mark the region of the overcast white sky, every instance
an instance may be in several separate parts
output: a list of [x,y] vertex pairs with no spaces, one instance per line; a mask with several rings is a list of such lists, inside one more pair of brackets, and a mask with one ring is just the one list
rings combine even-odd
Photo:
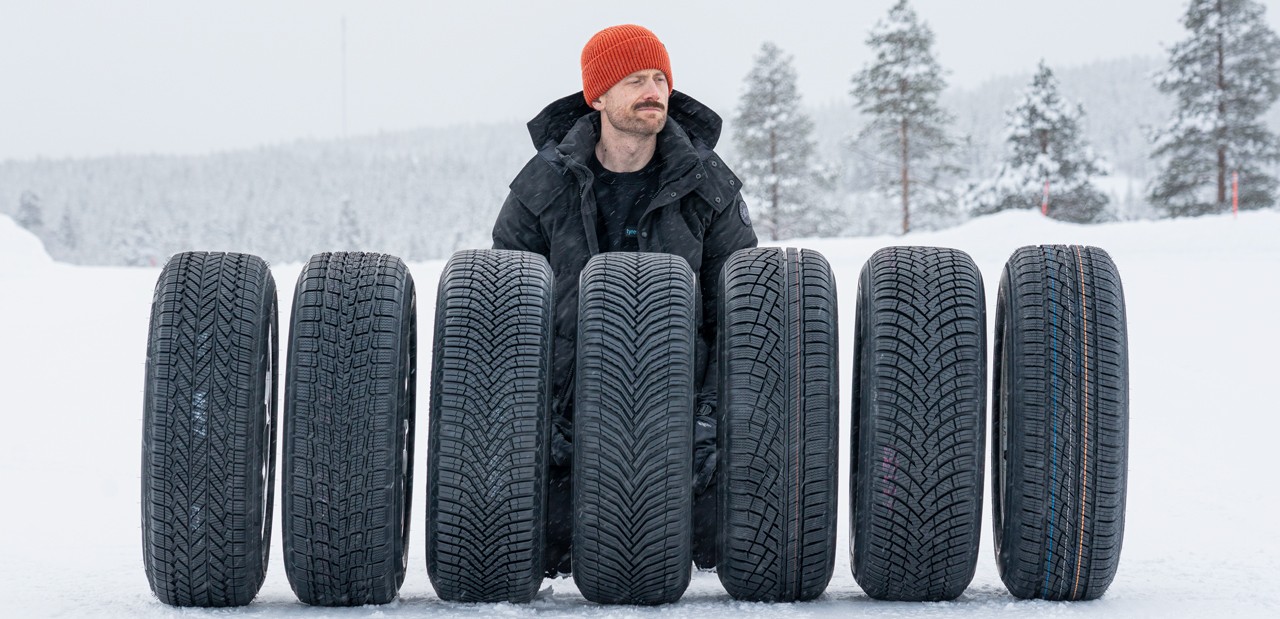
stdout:
[[[343,133],[341,22],[347,23],[347,133],[352,135],[420,127],[530,118],[550,100],[580,89],[579,51],[600,27],[635,22],[654,30],[672,53],[674,85],[730,117],[753,57],[764,40],[771,40],[793,55],[806,102],[848,101],[849,77],[870,58],[864,40],[869,27],[887,12],[894,0],[755,1],[699,2],[694,0],[509,2],[478,0],[357,2],[336,0],[152,0],[0,0],[0,159],[138,153],[194,153],[241,148],[297,139],[337,137]],[[990,77],[1032,70],[1039,57],[1058,67],[1132,55],[1165,55],[1164,47],[1186,36],[1179,22],[1186,0],[913,0],[912,4],[937,34],[936,50],[954,86],[975,87]],[[1279,0],[1264,0],[1273,28],[1280,29]]]

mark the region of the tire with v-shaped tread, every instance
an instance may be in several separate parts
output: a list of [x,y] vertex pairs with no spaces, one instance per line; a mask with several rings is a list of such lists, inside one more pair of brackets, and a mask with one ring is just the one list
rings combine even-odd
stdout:
[[582,594],[590,601],[620,604],[659,604],[677,601],[689,584],[692,558],[692,451],[694,412],[694,321],[697,299],[694,274],[686,261],[674,255],[643,253],[605,253],[592,258],[581,275],[580,286],[575,415],[573,422],[573,491],[575,515],[572,548],[573,576]]
[[499,250],[476,250],[455,252],[442,272],[436,304],[428,458],[426,537],[427,569],[434,589],[442,600],[460,602],[529,602],[538,591],[543,575],[543,546],[546,510],[553,275],[546,259],[535,253]]

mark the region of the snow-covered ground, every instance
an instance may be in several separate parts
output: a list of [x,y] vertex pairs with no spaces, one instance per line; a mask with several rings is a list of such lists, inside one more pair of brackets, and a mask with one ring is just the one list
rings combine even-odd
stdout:
[[[132,617],[242,615],[282,617],[451,616],[987,616],[1280,616],[1280,498],[1276,481],[1280,436],[1280,212],[1082,227],[1055,223],[1032,213],[1007,213],[972,221],[953,230],[902,237],[797,240],[787,244],[820,250],[831,262],[838,278],[841,308],[842,433],[847,431],[854,302],[859,269],[875,249],[894,244],[949,246],[970,252],[984,272],[991,320],[1001,267],[1015,247],[1043,243],[1083,243],[1107,248],[1120,268],[1127,296],[1131,353],[1131,452],[1125,545],[1116,582],[1100,601],[1075,604],[1019,601],[1007,594],[998,577],[990,544],[989,512],[975,581],[958,601],[943,603],[886,603],[869,600],[853,581],[847,556],[847,522],[843,497],[836,574],[825,595],[811,603],[778,606],[731,601],[713,573],[697,573],[680,603],[656,608],[604,607],[585,602],[570,580],[547,581],[542,595],[529,606],[448,604],[435,597],[426,574],[423,545],[423,475],[416,480],[410,568],[399,601],[389,606],[348,609],[309,608],[294,599],[282,568],[278,526],[273,538],[272,565],[260,596],[247,608],[217,611],[171,609],[159,603],[148,590],[141,558],[139,488],[143,367],[149,306],[158,269],[88,268],[53,263],[34,238],[0,215],[0,617]],[[412,264],[423,308],[431,308],[442,262]],[[299,265],[279,265],[273,270],[281,291],[283,326]],[[421,380],[419,417],[426,418],[428,380]],[[431,329],[423,326],[419,351],[430,351]]]

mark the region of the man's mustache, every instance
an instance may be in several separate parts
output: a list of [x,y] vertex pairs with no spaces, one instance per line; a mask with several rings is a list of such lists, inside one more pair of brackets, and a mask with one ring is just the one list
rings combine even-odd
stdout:
[[646,109],[655,109],[659,111],[665,111],[665,106],[658,102],[643,102],[638,104],[634,107],[634,111],[640,111]]

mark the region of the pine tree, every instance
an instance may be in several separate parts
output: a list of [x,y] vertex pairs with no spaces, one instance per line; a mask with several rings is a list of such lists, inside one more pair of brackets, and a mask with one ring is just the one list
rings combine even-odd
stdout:
[[1105,163],[1095,156],[1082,135],[1080,122],[1084,115],[1083,105],[1072,106],[1060,95],[1057,79],[1042,60],[1031,84],[1017,105],[1007,112],[1006,146],[1007,158],[992,181],[985,183],[971,193],[971,210],[976,216],[1011,209],[1039,208],[1044,204],[1047,186],[1048,215],[1057,219],[1083,223],[1108,220],[1108,197],[1092,184],[1091,177],[1107,174]]
[[1156,87],[1177,99],[1173,120],[1154,139],[1153,155],[1163,166],[1147,190],[1150,201],[1171,216],[1191,216],[1224,211],[1230,208],[1232,175],[1238,173],[1240,209],[1266,208],[1273,204],[1278,181],[1266,172],[1268,165],[1280,160],[1280,142],[1265,126],[1263,115],[1280,96],[1280,39],[1267,25],[1264,6],[1253,0],[1191,0],[1182,22],[1191,36],[1171,47],[1169,68],[1157,77]]
[[892,163],[882,160],[878,168],[880,186],[900,196],[903,234],[911,230],[913,209],[934,218],[954,216],[951,207],[954,197],[948,185],[957,171],[951,160],[954,144],[946,129],[955,119],[938,104],[939,96],[946,87],[942,69],[933,53],[934,34],[926,23],[921,22],[905,0],[900,0],[891,9],[886,19],[878,21],[866,41],[876,58],[854,76],[852,94],[857,108],[872,118],[859,134],[859,142],[869,142],[877,152],[892,153]]
[[30,190],[22,192],[19,198],[19,204],[15,219],[16,223],[28,230],[39,234],[44,226],[43,221],[43,210],[39,196]]
[[796,86],[797,74],[792,65],[792,58],[771,42],[764,42],[754,64],[746,77],[735,120],[734,140],[739,152],[738,171],[743,177],[748,200],[754,208],[757,228],[763,230],[771,240],[833,233],[833,218],[822,213],[817,201],[817,191],[822,180],[811,160],[814,149],[812,120],[802,111],[801,98]]

